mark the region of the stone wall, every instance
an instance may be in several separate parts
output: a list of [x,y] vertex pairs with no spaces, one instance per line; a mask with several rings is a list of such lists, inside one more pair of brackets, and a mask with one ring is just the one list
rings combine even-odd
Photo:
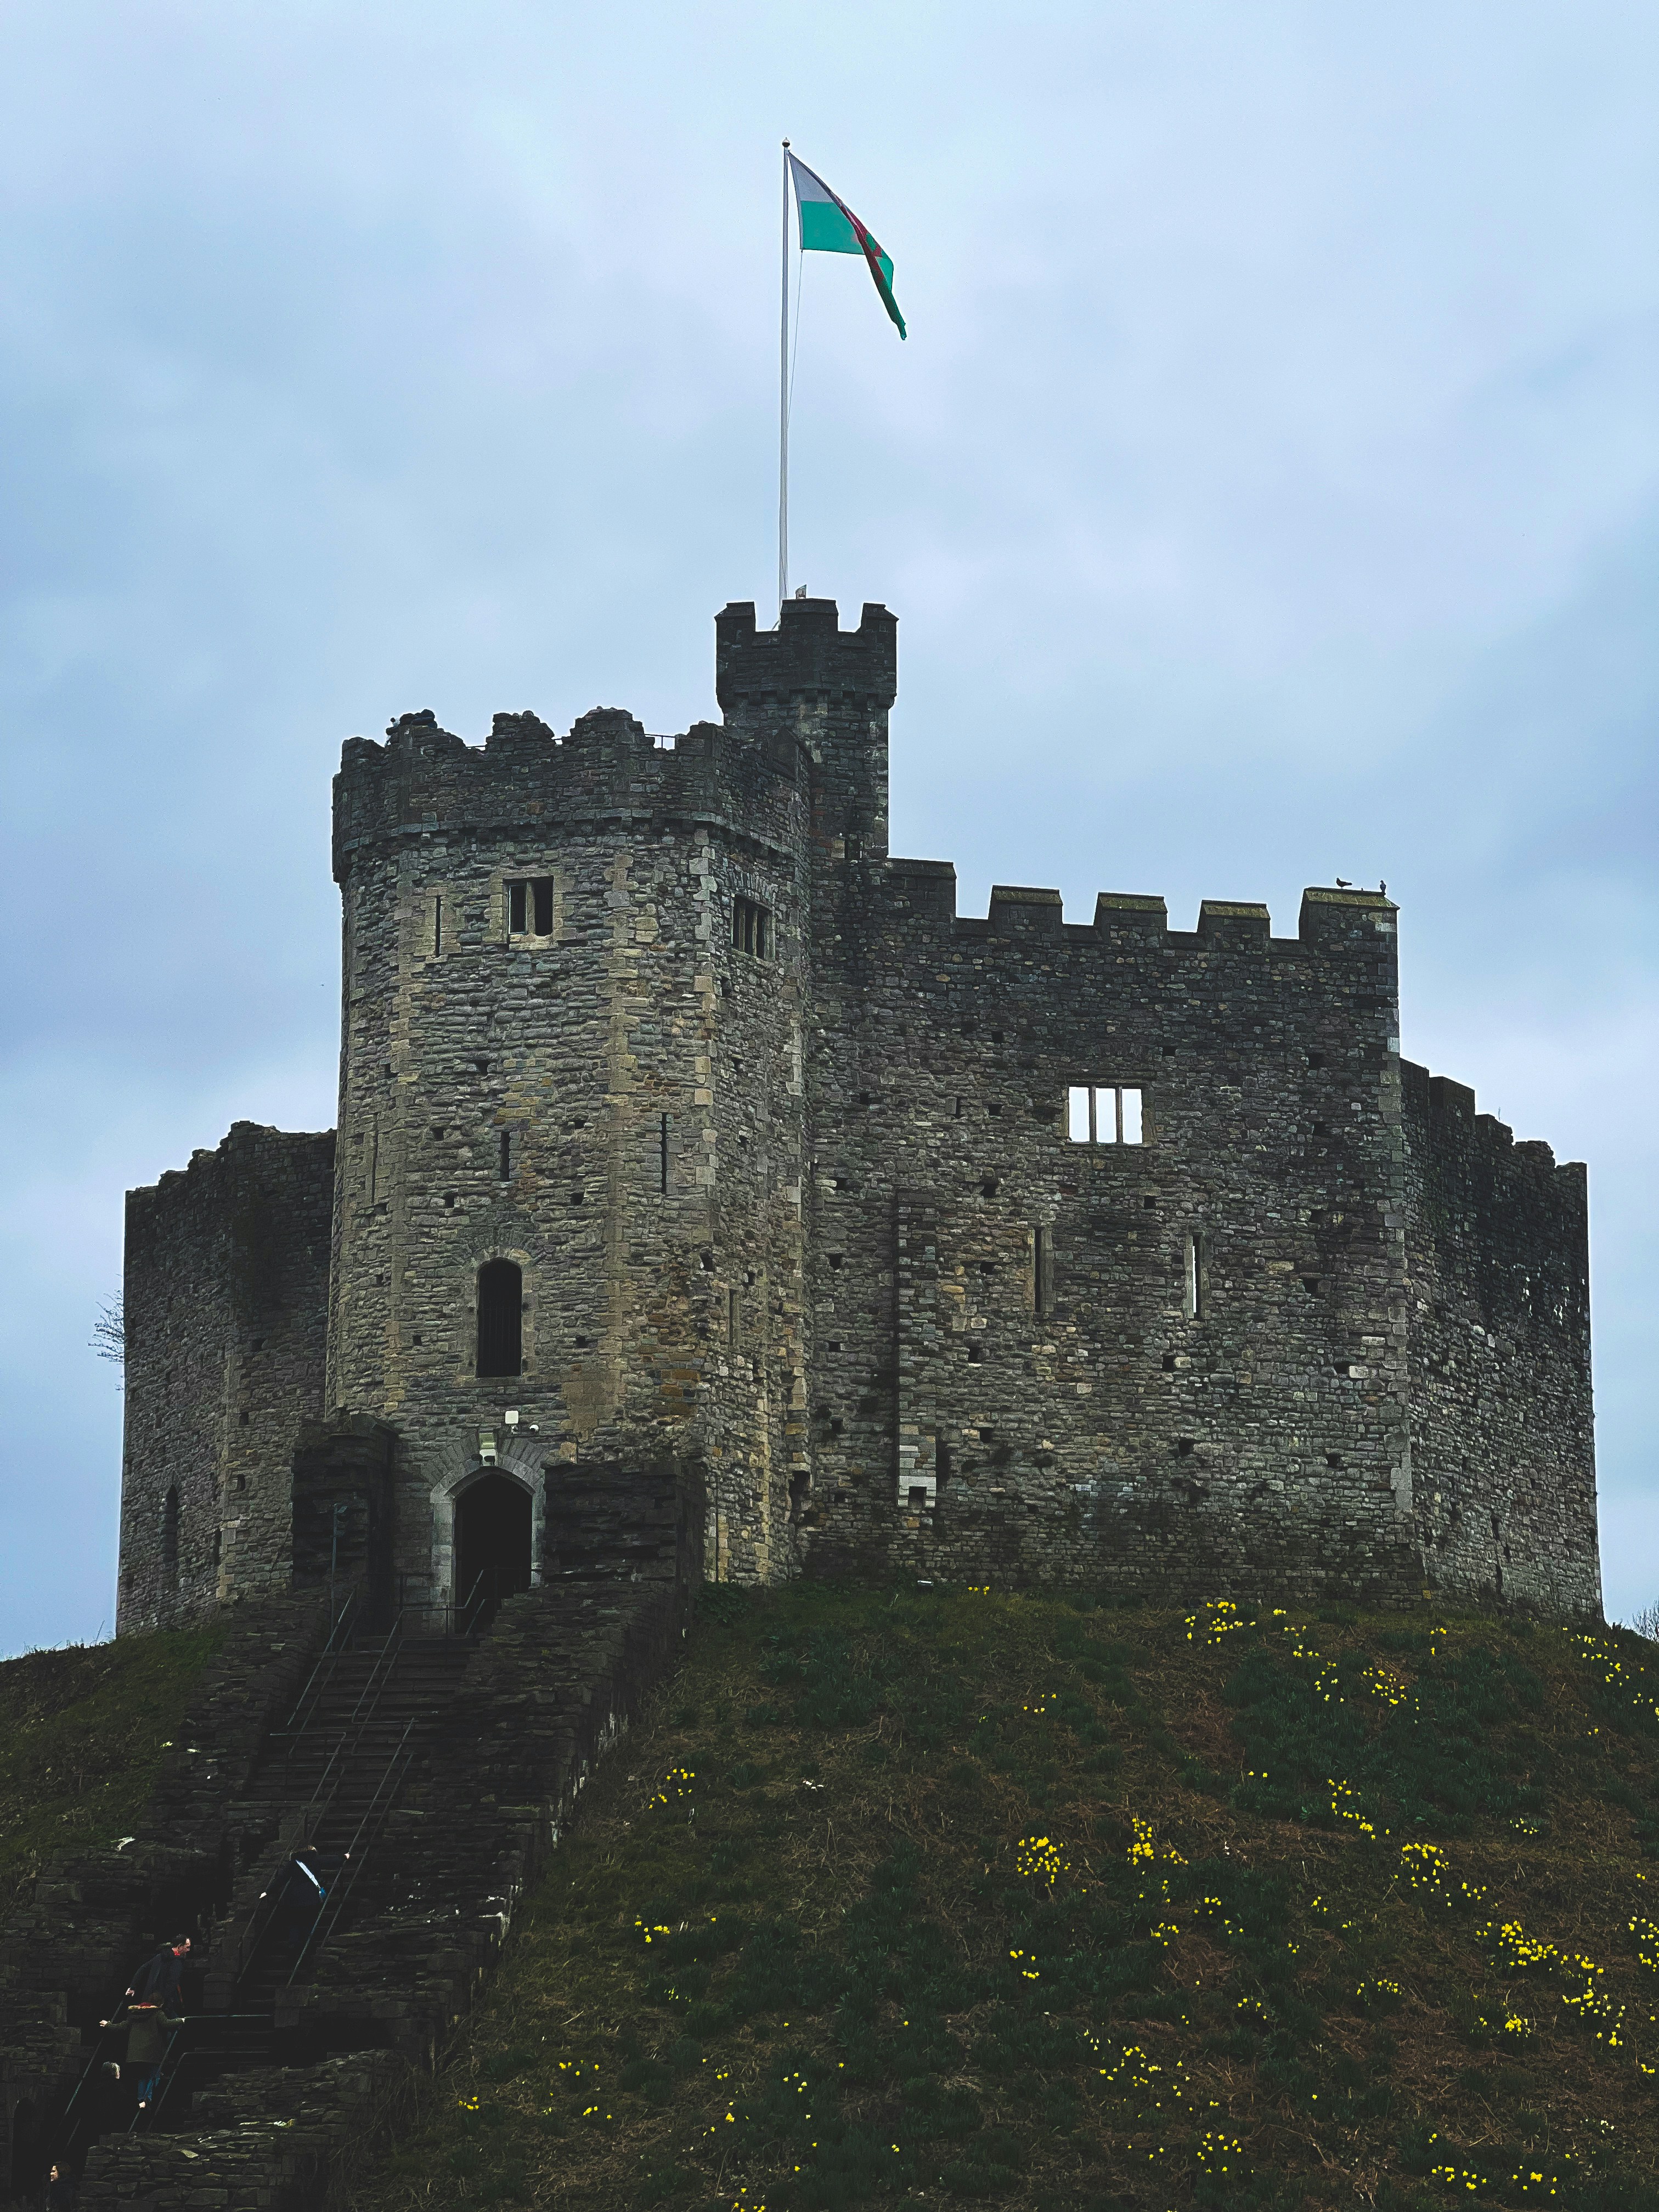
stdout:
[[[325,1407],[314,1405],[315,1327],[295,1348],[301,1384],[258,1464],[293,1444],[292,1413],[380,1425],[395,1589],[441,1605],[453,1595],[457,1500],[492,1466],[530,1492],[537,1582],[550,1498],[567,1474],[696,1463],[706,1474],[708,1571],[747,1582],[848,1571],[1097,1584],[1133,1593],[1240,1589],[1405,1600],[1431,1581],[1471,1595],[1494,1586],[1570,1607],[1595,1602],[1581,1172],[1462,1134],[1445,1103],[1403,1111],[1393,906],[1379,891],[1312,888],[1288,937],[1254,903],[1205,902],[1194,931],[1170,930],[1161,898],[1102,893],[1090,923],[1067,924],[1056,890],[997,886],[985,918],[958,916],[951,865],[887,856],[887,717],[897,684],[894,621],[878,606],[843,633],[832,602],[800,600],[763,632],[750,605],[728,606],[715,624],[720,724],[655,739],[623,712],[596,709],[561,740],[531,714],[501,714],[477,748],[416,714],[346,747],[334,799],[346,990]],[[154,1536],[162,1465],[179,1467],[186,1532],[177,1603],[208,1601],[212,1492],[246,1400],[241,1323],[215,1334],[229,1264],[220,1150],[135,1206],[136,1269],[128,1619],[160,1617]],[[480,1271],[504,1261],[521,1270],[520,1371],[478,1374]],[[1074,1086],[1127,1087],[1138,1103],[1139,1142],[1073,1142],[1066,1103]],[[219,1589],[271,1571],[286,1493],[274,1476],[242,1554]],[[733,921],[757,910],[769,942],[734,945]],[[307,1250],[322,1201],[306,1187]]]
[[1586,1176],[1583,1164],[1557,1165],[1547,1144],[1515,1141],[1505,1125],[1477,1111],[1472,1091],[1404,1063],[1413,1471],[1426,1578],[1434,1587],[1530,1602],[1551,1612],[1601,1613],[1601,1593],[1595,1486]]
[[[1394,907],[1377,893],[1310,891],[1296,939],[1273,938],[1265,908],[1206,903],[1195,933],[1170,931],[1161,900],[1103,895],[1091,927],[1066,926],[1057,892],[998,888],[986,921],[957,918],[952,872],[936,862],[861,866],[823,962],[811,1079],[815,1115],[812,1566],[825,1572],[857,1563],[962,1577],[1098,1583],[1143,1593],[1244,1588],[1401,1598],[1418,1579],[1409,1517]],[[1144,1112],[1143,1143],[1073,1143],[1066,1114],[1072,1085],[1132,1085]],[[1188,1296],[1195,1240],[1199,1310]]]
[[125,1403],[118,1633],[198,1617],[227,1595],[287,1588],[289,1561],[289,1486],[293,1443],[301,1420],[321,1413],[334,1136],[293,1134],[239,1121],[214,1152],[198,1151],[187,1169],[127,1194],[125,1271]]
[[[336,864],[343,903],[346,991],[329,1395],[331,1407],[379,1415],[400,1436],[398,1575],[441,1602],[452,1587],[454,1498],[489,1460],[540,1498],[552,1470],[695,1453],[708,1468],[709,1556],[716,1574],[764,1581],[793,1571],[792,1510],[808,1482],[803,1205],[813,853],[819,833],[878,850],[885,830],[885,710],[892,689],[893,623],[876,608],[847,636],[825,603],[792,603],[785,640],[755,635],[752,607],[721,617],[719,681],[729,719],[662,743],[616,711],[584,715],[562,743],[531,715],[500,716],[481,750],[413,715],[392,726],[385,747],[353,740],[336,787]],[[479,1270],[503,1258],[523,1270],[523,1372],[509,1379],[476,1372]],[[737,901],[763,910],[769,941],[761,957],[732,942]],[[515,929],[512,884],[547,885],[542,915],[532,894]]]

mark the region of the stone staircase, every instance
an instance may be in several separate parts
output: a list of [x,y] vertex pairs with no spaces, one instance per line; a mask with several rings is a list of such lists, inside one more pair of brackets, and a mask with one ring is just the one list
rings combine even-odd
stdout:
[[[342,2188],[349,2158],[462,2019],[509,1933],[519,1899],[562,1830],[592,1765],[678,1656],[695,1584],[689,1532],[697,1528],[673,1471],[641,1478],[629,1525],[660,1531],[656,1550],[637,1540],[621,1560],[577,1544],[554,1556],[554,1581],[508,1599],[477,1641],[392,1632],[323,1643],[329,1622],[312,1600],[272,1601],[232,1632],[185,1745],[173,1757],[132,1856],[54,1876],[0,1943],[0,2059],[15,2203],[30,2203],[48,2156],[64,2154],[81,2172],[80,2212],[164,2212],[191,2202],[232,2212],[316,2212]],[[193,1922],[206,1937],[199,1995],[185,1984],[193,2026],[177,2045],[152,2120],[135,2129],[93,2098],[72,2140],[64,2140],[63,2110],[76,2081],[97,2073],[97,2018],[167,1924]],[[299,1959],[276,1941],[265,1893],[291,1851],[306,1842],[339,1877]],[[125,1911],[85,1930],[71,1989],[62,1989],[63,1931],[52,1905],[93,1899],[103,1884],[120,1892]],[[618,1501],[607,1494],[595,1508],[607,1523]]]

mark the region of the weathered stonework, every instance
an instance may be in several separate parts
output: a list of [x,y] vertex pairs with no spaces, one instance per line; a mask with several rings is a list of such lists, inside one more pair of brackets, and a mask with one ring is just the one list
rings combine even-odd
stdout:
[[[373,1523],[398,1594],[438,1608],[458,1599],[456,1518],[485,1474],[504,1474],[532,1500],[532,1581],[551,1578],[561,1521],[590,1485],[661,1462],[691,1472],[707,1499],[706,1572],[750,1582],[854,1569],[1196,1593],[1230,1588],[1406,1601],[1430,1585],[1597,1611],[1583,1180],[1400,1059],[1394,906],[1378,892],[1310,890],[1291,939],[1257,906],[1206,902],[1195,932],[1170,931],[1161,899],[1103,894],[1091,924],[1066,924],[1055,891],[999,887],[985,919],[957,917],[951,867],[887,856],[887,717],[897,685],[894,619],[878,606],[842,633],[832,602],[798,600],[765,632],[745,605],[717,618],[717,692],[725,720],[665,742],[611,709],[585,715],[562,742],[531,714],[502,715],[477,749],[417,714],[346,748],[335,793],[335,869],[343,903],[344,1027],[325,1328],[320,1325],[315,1173],[328,1140],[248,1131],[131,1202],[124,1628],[315,1565],[323,1501],[366,1427],[390,1440]],[[522,1271],[516,1374],[478,1373],[480,1271],[504,1261]],[[1079,1085],[1132,1089],[1143,1142],[1073,1142],[1066,1094]],[[252,1335],[283,1346],[282,1413],[249,1399]],[[248,1277],[243,1190],[256,1188],[279,1270]],[[158,1565],[165,1489],[181,1498],[177,1585]]]
[[127,1194],[125,1277],[125,1409],[118,1634],[199,1616],[228,1597],[289,1587],[292,1456],[301,1423],[322,1413],[334,1135],[289,1134],[238,1121],[215,1152],[197,1152],[186,1170]]
[[1558,1613],[1593,1608],[1599,1597],[1591,1391],[1586,1177],[1582,1164],[1557,1165],[1547,1144],[1513,1142],[1507,1127],[1476,1111],[1472,1091],[1403,1062],[1408,1225],[1408,1334],[1413,1480],[1427,1578],[1451,1589],[1488,1589]]

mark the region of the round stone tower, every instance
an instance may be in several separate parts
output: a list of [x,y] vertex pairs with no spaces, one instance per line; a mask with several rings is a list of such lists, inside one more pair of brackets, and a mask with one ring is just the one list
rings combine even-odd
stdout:
[[372,1415],[396,1433],[393,1559],[406,1598],[462,1601],[483,1571],[539,1579],[557,1571],[562,1499],[670,1464],[694,1478],[706,1502],[705,1568],[720,1579],[770,1580],[793,1565],[791,1528],[810,1486],[804,1188],[810,1146],[804,1070],[811,1013],[814,906],[832,909],[848,859],[885,854],[887,712],[895,693],[895,623],[869,606],[857,632],[841,633],[833,602],[791,601],[776,631],[757,632],[752,606],[730,606],[718,620],[717,692],[726,720],[662,740],[617,710],[587,714],[562,742],[531,714],[499,715],[482,750],[441,730],[428,712],[394,722],[384,744],[349,741],[335,787],[335,872],[343,902],[343,1018],[326,1397],[331,1417]]

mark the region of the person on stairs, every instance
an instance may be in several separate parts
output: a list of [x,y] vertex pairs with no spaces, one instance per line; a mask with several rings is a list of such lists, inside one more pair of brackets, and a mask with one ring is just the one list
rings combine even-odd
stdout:
[[141,1966],[125,1994],[127,2001],[165,2006],[177,1998],[192,1942],[187,1935],[179,1935],[164,1945]]
[[162,2002],[137,2003],[129,2008],[127,2056],[139,2112],[148,2112],[153,2104],[159,2075],[174,2031],[184,2024],[183,2014],[172,2014]]
[[184,2014],[170,2012],[166,2002],[146,1996],[127,2005],[125,2013],[114,2021],[101,2021],[101,2028],[125,2025],[126,2031],[125,2066],[138,2112],[148,2113],[155,2099],[157,2080],[174,2031],[185,2024]]
[[307,1845],[294,1854],[283,1869],[276,1899],[276,1924],[278,1942],[289,1964],[296,1963],[314,1927],[329,1890],[316,1848]]

